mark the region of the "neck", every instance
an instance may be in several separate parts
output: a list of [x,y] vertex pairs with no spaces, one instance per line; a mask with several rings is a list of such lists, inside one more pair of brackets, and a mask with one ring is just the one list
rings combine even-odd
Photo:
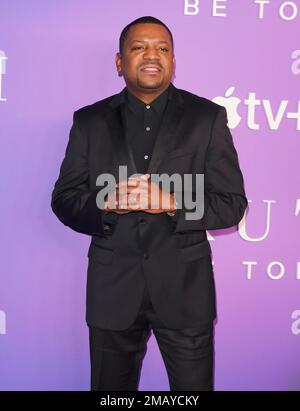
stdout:
[[161,89],[153,91],[154,90],[145,91],[137,90],[130,87],[132,86],[127,85],[128,90],[139,99],[145,103],[145,104],[149,104],[153,101],[169,87],[169,84],[168,84],[162,89]]

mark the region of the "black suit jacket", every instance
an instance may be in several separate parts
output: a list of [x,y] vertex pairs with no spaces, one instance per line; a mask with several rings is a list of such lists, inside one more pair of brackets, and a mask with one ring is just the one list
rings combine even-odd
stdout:
[[224,228],[236,225],[242,218],[247,205],[242,176],[231,134],[227,126],[227,116],[224,108],[206,99],[178,89],[172,83],[167,108],[157,137],[147,173],[180,173],[204,173],[205,185],[205,206],[203,219],[188,221],[185,217],[186,209],[179,210],[173,218],[164,213],[154,215],[143,212],[132,212],[124,215],[108,214],[97,208],[96,197],[100,187],[96,187],[97,176],[103,173],[112,173],[118,182],[119,165],[128,165],[128,177],[137,171],[131,149],[128,145],[122,125],[123,100],[125,89],[120,93],[80,109],[74,113],[70,137],[58,179],[52,194],[52,209],[60,220],[75,231],[92,236],[88,254],[89,259],[87,280],[86,319],[89,325],[103,328],[120,330],[129,327],[135,319],[139,309],[145,284],[147,284],[153,305],[160,319],[167,327],[177,329],[191,327],[213,320],[216,316],[215,287],[213,275],[210,244],[207,240],[206,230]]

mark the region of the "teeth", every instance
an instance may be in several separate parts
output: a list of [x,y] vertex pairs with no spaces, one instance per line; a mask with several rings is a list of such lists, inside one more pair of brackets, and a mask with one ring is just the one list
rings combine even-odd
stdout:
[[142,70],[147,71],[160,71],[156,68],[145,68]]

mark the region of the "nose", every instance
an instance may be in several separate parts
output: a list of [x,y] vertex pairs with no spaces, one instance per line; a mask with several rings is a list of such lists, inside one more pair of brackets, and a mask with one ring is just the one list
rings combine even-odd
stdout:
[[150,61],[155,60],[153,61],[159,60],[159,56],[158,52],[155,47],[147,46],[143,55],[143,58]]

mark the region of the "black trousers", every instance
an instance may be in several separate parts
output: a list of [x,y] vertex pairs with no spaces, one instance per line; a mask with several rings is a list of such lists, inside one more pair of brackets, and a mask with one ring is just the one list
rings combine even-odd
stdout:
[[106,391],[137,391],[139,384],[143,360],[147,351],[147,343],[151,335],[152,329],[158,344],[167,372],[171,391],[208,391],[213,390],[213,368],[214,356],[213,323],[202,325],[197,327],[177,330],[166,328],[157,317],[151,302],[146,286],[143,299],[136,321],[127,330],[106,330],[89,326],[91,370],[91,391]]

